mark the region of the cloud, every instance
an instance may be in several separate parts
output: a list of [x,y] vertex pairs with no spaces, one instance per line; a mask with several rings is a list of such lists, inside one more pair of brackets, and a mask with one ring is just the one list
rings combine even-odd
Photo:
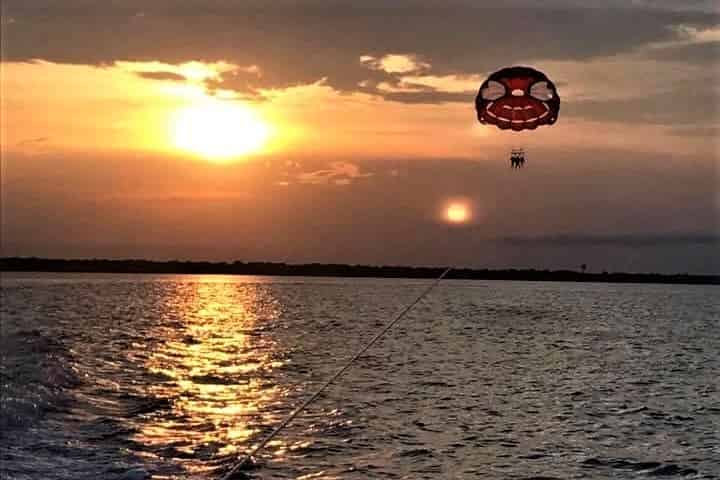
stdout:
[[217,93],[262,100],[295,86],[320,85],[335,92],[367,94],[378,100],[417,105],[471,104],[485,75],[508,64],[528,64],[546,72],[558,86],[562,101],[561,120],[574,117],[601,122],[703,127],[718,121],[718,47],[720,15],[705,2],[607,1],[602,8],[590,8],[587,3],[571,0],[514,0],[488,7],[469,0],[420,0],[391,6],[380,0],[361,2],[325,2],[310,0],[301,5],[281,0],[269,6],[258,1],[189,1],[181,3],[159,0],[151,3],[132,0],[103,5],[54,2],[47,0],[9,0],[4,3],[4,15],[16,22],[2,26],[7,40],[2,59],[23,61],[39,58],[57,62],[118,66],[147,79],[185,81]]
[[627,6],[631,7],[675,11],[695,11],[716,14],[718,13],[717,3],[713,0],[632,0],[629,2],[622,0]]
[[138,72],[136,73],[139,77],[143,78],[155,80],[181,81],[185,81],[187,79],[182,75],[171,72]]
[[23,140],[19,142],[18,141],[18,146],[31,145],[44,144],[48,142],[49,141],[49,137],[36,137],[38,138],[34,138]]
[[365,172],[363,173],[357,165],[346,162],[333,162],[328,169],[322,169],[311,172],[298,174],[296,177],[299,183],[312,184],[326,184],[333,183],[337,185],[350,185],[355,179],[373,176],[373,173]]
[[434,90],[450,93],[455,93],[476,92],[479,86],[485,79],[484,75],[471,74],[465,75],[452,75],[438,76],[432,75],[406,76],[402,78],[402,82],[412,85],[418,85],[436,89]]
[[706,234],[677,234],[658,233],[654,234],[632,235],[553,235],[528,237],[524,236],[501,237],[496,241],[518,245],[553,245],[557,246],[598,245],[613,245],[629,247],[662,246],[684,245],[693,244],[716,245],[720,246],[720,235]]
[[693,125],[703,128],[717,124],[720,111],[720,105],[717,100],[717,94],[696,88],[695,82],[684,82],[676,85],[672,91],[660,93],[654,93],[647,96],[626,99],[600,100],[589,99],[568,104],[563,107],[563,115],[588,118],[598,121],[613,121],[618,122],[684,126]]
[[25,61],[39,58],[54,62],[105,65],[121,60],[137,62],[160,61],[174,65],[189,61],[224,62],[240,66],[256,66],[263,74],[244,76],[227,70],[220,75],[224,88],[247,93],[313,83],[325,77],[329,86],[341,92],[363,91],[362,81],[395,83],[399,77],[431,66],[435,77],[478,75],[527,58],[549,61],[582,61],[619,54],[647,44],[671,40],[677,35],[666,26],[682,24],[701,31],[719,23],[717,14],[706,12],[694,3],[682,2],[669,11],[667,3],[645,2],[631,8],[615,1],[602,8],[584,8],[576,1],[513,1],[481,6],[470,0],[431,1],[427,0],[390,5],[383,0],[368,0],[363,2],[275,1],[271,6],[259,1],[208,1],[192,0],[185,2],[128,0],[109,4],[89,2],[56,2],[48,0],[9,0],[3,3],[4,15],[16,21],[3,29],[7,41],[3,59],[10,61]]
[[37,154],[41,154],[49,152],[53,147],[50,137],[38,137],[34,138],[30,138],[22,140],[16,143],[15,146],[18,150],[32,155]]
[[201,82],[219,79],[220,75],[227,72],[234,74],[241,72],[251,73],[255,75],[260,75],[259,67],[255,66],[243,67],[222,61],[216,62],[207,62],[191,61],[174,64],[157,61],[138,62],[128,61],[114,61],[113,66],[138,75],[145,78],[158,79],[187,80],[193,82]]
[[375,70],[381,70],[393,74],[401,74],[414,73],[431,68],[429,64],[420,60],[418,55],[412,54],[388,54],[378,58],[371,55],[364,55],[360,57],[360,62],[369,68]]
[[649,53],[649,57],[662,61],[669,61],[684,62],[694,64],[715,64],[708,68],[717,68],[717,65],[720,61],[720,41],[715,41],[711,42],[699,43],[673,46],[655,50]]
[[225,202],[232,200],[252,198],[252,195],[245,192],[224,191],[204,192],[170,192],[117,192],[98,196],[101,201],[132,201],[155,202]]
[[671,40],[649,44],[642,49],[646,54],[648,58],[666,62],[679,62],[691,64],[704,64],[708,69],[720,67],[720,25],[716,24],[708,28],[700,29],[692,26],[682,25],[673,25],[670,29],[675,35]]
[[454,102],[471,102],[477,93],[477,89],[484,79],[484,75],[451,75],[439,76],[426,73],[432,68],[430,64],[424,63],[422,68],[402,71],[391,80],[373,83],[367,80],[363,82],[366,92],[379,96],[386,100],[412,104],[416,103],[425,104],[438,104]]
[[450,92],[443,92],[432,89],[433,90],[413,91],[395,91],[382,94],[382,96],[385,100],[394,101],[411,104],[433,104],[454,103],[458,102],[471,103],[474,99],[475,94]]
[[680,127],[671,128],[669,131],[670,135],[693,137],[706,137],[715,141],[716,142],[720,142],[720,126],[702,126]]
[[[718,122],[720,83],[719,59],[701,51],[706,48],[715,48],[715,38],[720,32],[719,28],[697,29],[678,26],[668,29],[674,36],[666,41],[644,45],[629,52],[609,57],[601,57],[583,62],[563,61],[549,61],[541,63],[547,71],[553,71],[552,78],[563,86],[559,90],[562,100],[562,116],[572,116],[598,121],[613,121],[637,124],[689,125],[693,124],[703,127]],[[690,59],[685,55],[678,55],[679,50],[700,49],[694,52],[709,57],[703,61],[698,58]]]

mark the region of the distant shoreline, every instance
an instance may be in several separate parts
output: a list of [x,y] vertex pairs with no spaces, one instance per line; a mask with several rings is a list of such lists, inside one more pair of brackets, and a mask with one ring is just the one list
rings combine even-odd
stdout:
[[[0,272],[57,272],[80,273],[134,273],[157,274],[205,274],[331,277],[420,278],[436,278],[444,269],[439,267],[380,266],[312,263],[308,264],[292,264],[268,262],[218,262],[84,259],[54,259],[30,257],[5,257],[0,260]],[[558,281],[581,282],[691,284],[720,285],[720,275],[705,275],[607,272],[597,273],[586,273],[568,270],[504,269],[499,270],[458,268],[451,271],[447,279],[486,280]]]

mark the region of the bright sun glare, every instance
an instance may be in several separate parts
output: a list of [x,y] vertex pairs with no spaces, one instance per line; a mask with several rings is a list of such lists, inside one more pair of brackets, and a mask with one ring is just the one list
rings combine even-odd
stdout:
[[263,148],[270,136],[270,128],[249,106],[234,102],[209,99],[189,106],[178,111],[174,116],[171,123],[172,144],[178,149],[199,155],[210,160],[222,161],[257,152]]
[[469,220],[470,214],[469,208],[467,205],[460,203],[451,203],[447,208],[445,214],[447,220],[452,223],[464,223]]

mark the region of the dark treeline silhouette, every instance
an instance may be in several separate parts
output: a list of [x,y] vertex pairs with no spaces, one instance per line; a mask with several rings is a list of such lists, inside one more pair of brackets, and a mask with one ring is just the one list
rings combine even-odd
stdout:
[[[171,261],[83,259],[50,259],[31,257],[9,257],[0,259],[0,271],[114,273],[193,274],[265,275],[282,276],[374,277],[383,278],[436,278],[444,268],[426,267],[350,265],[340,264],[293,264],[266,262],[231,262]],[[499,270],[458,268],[451,271],[447,279],[555,281],[698,284],[720,284],[720,275],[706,275],[608,272],[590,273],[567,270],[505,269]]]

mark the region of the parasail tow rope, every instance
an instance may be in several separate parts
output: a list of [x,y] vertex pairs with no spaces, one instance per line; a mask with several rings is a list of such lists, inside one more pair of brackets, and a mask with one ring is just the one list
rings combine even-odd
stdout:
[[242,467],[249,462],[254,455],[263,448],[300,413],[311,403],[320,396],[323,391],[341,375],[363,354],[412,309],[416,305],[434,289],[440,282],[453,268],[448,266],[435,281],[431,284],[411,303],[406,307],[391,321],[384,327],[313,394],[298,407],[266,437],[258,444],[254,447],[240,460],[235,463],[219,480],[228,480]]

